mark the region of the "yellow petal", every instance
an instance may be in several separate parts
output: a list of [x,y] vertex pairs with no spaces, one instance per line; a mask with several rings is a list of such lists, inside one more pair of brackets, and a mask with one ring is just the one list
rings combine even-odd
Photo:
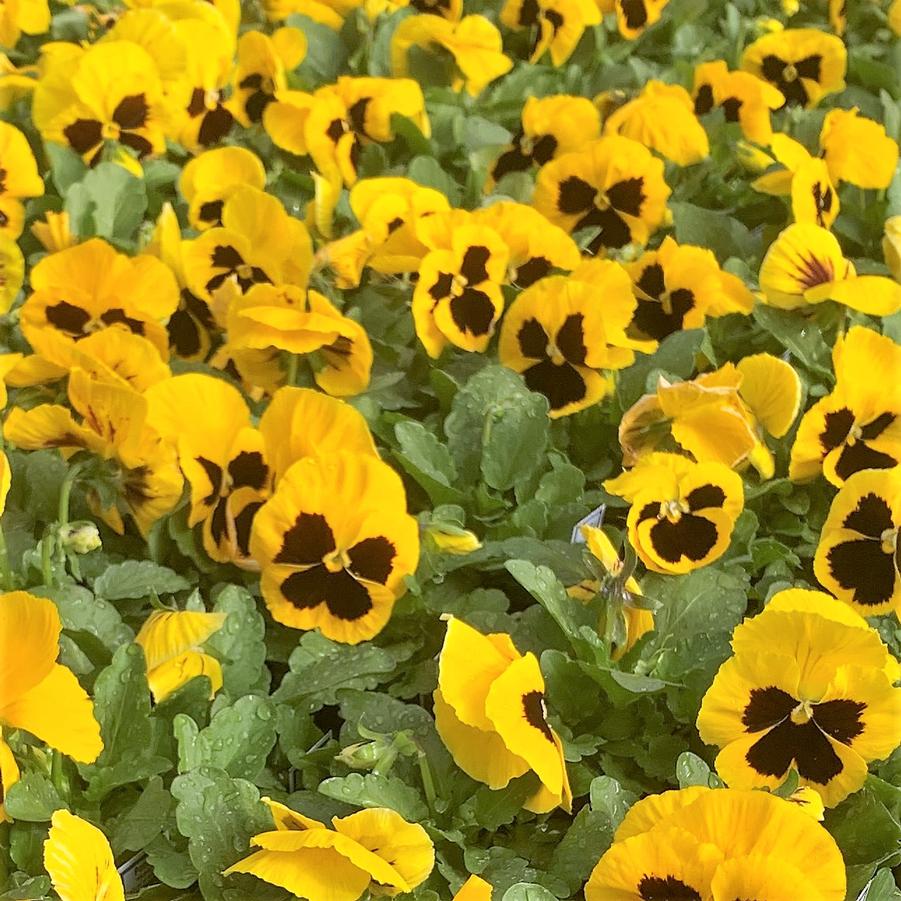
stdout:
[[211,683],[211,697],[215,695],[222,686],[223,682],[221,664],[217,659],[207,654],[192,650],[183,653],[167,661],[148,673],[148,682],[155,701],[159,703],[175,691],[196,677],[204,675],[208,677]]
[[61,624],[56,605],[50,600],[33,596],[23,591],[0,594],[0,712],[32,689],[50,674],[57,658]]
[[186,651],[200,645],[219,629],[225,621],[227,614],[190,611],[154,611],[148,617],[134,640],[144,649],[148,672]]
[[54,663],[48,675],[35,686],[7,705],[0,709],[0,721],[14,728],[24,729],[54,748],[82,763],[93,763],[103,749],[99,725],[94,716],[92,702],[72,672],[64,666]]
[[121,879],[117,871],[110,846],[104,834],[94,826],[66,810],[56,810],[51,821],[52,825],[44,847],[44,865],[51,878],[53,886],[62,901],[124,901],[124,891]]
[[777,438],[783,437],[789,429],[797,416],[801,400],[801,383],[798,374],[788,363],[770,354],[762,353],[743,358],[736,366],[743,378],[738,393],[767,432]]

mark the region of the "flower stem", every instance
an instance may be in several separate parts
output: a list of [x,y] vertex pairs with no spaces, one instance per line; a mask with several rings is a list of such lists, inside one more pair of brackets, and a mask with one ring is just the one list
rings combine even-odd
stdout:
[[7,548],[3,531],[2,526],[0,526],[0,588],[6,591],[12,588],[12,577]]
[[71,493],[72,489],[80,474],[81,466],[76,463],[67,474],[61,486],[60,491],[58,507],[58,525],[62,528],[69,524],[69,510]]

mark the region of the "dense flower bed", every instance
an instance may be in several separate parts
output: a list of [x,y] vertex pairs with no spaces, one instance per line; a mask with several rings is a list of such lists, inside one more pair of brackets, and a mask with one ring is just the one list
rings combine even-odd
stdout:
[[901,899],[901,329],[901,0],[465,0],[0,0],[0,383],[3,413],[0,490],[0,900],[347,901],[389,895],[432,901],[888,901]]

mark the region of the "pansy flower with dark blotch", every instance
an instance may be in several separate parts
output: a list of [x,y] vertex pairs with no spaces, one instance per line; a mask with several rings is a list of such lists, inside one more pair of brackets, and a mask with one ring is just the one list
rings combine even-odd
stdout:
[[186,242],[183,251],[183,265],[188,288],[196,296],[207,302],[227,283],[238,293],[244,293],[256,284],[288,284],[305,286],[312,264],[312,246],[309,234],[302,222],[288,215],[278,199],[250,186],[240,186],[229,195],[222,208],[222,226],[209,229],[196,238]]
[[604,483],[605,489],[628,500],[632,505],[627,518],[629,541],[646,568],[660,573],[683,574],[707,565],[722,556],[729,547],[735,523],[744,506],[742,478],[720,462],[697,463],[680,454],[655,452],[640,459],[633,468]]
[[860,326],[853,326],[845,336],[839,336],[833,349],[833,363],[837,383],[830,393],[816,402],[803,416],[792,447],[789,476],[796,481],[810,480],[822,472],[831,483],[838,486],[855,473],[866,469],[890,469],[901,463],[901,348],[892,339]]
[[398,114],[410,119],[426,137],[431,133],[421,86],[411,79],[341,76],[334,85],[327,85],[310,94],[298,91],[282,91],[266,109],[263,122],[267,132],[278,147],[296,155],[309,155],[321,175],[333,184],[352,186],[357,178],[357,166],[362,145],[371,141],[385,143],[395,139],[390,116]]
[[635,140],[680,166],[694,165],[709,156],[709,142],[705,130],[696,117],[690,95],[681,85],[671,85],[652,79],[646,83],[639,95],[620,106],[604,118],[604,135],[620,135]]
[[150,340],[164,359],[168,359],[168,338],[164,323],[178,306],[178,287],[172,271],[156,258],[146,254],[131,258],[119,253],[103,239],[95,238],[43,258],[31,271],[31,294],[21,308],[21,325],[23,333],[37,353],[54,354],[54,346],[60,341],[70,344],[106,328],[123,329]]
[[738,277],[721,270],[712,251],[692,245],[681,245],[668,235],[656,250],[644,252],[637,261],[625,265],[632,279],[637,303],[628,331],[633,338],[659,341],[676,331],[701,327],[708,316],[720,316],[735,312],[748,313],[753,308],[754,297]]
[[566,276],[552,276],[542,279],[523,291],[513,303],[502,324],[498,355],[504,365],[522,374],[527,386],[547,398],[552,419],[568,415],[596,404],[613,389],[612,372],[630,366],[636,356],[624,330],[635,308],[627,274],[613,261],[598,261],[603,267],[590,282]]
[[139,45],[124,40],[96,44],[76,53],[49,57],[47,68],[35,89],[32,110],[33,121],[45,140],[65,145],[80,155],[86,164],[93,166],[101,160],[107,142],[126,146],[140,158],[164,152],[165,148],[163,91],[156,66],[150,55]]
[[791,589],[775,594],[761,614],[738,626],[733,636],[734,656],[723,664],[702,702],[697,723],[702,740],[721,749],[716,760],[717,773],[733,788],[776,788],[794,768],[801,784],[817,790],[827,807],[833,807],[864,785],[868,762],[888,757],[901,743],[901,688],[892,687],[899,676],[899,666],[874,630],[848,606],[820,592]]
[[328,639],[351,644],[373,638],[388,623],[395,601],[405,592],[405,579],[415,571],[419,555],[419,533],[417,521],[406,512],[406,497],[400,477],[386,464],[372,456],[342,451],[325,457],[305,458],[292,465],[282,476],[274,494],[255,515],[249,549],[262,570],[262,593],[273,619],[294,629],[319,629]]
[[495,183],[505,175],[512,172],[528,172],[535,166],[541,166],[563,153],[579,150],[600,136],[600,119],[597,107],[587,98],[568,95],[554,95],[542,98],[529,97],[523,106],[520,129],[514,134],[510,144],[501,153],[490,169],[485,185],[486,192],[491,191]]
[[240,392],[225,380],[201,374],[192,373],[174,377],[152,387],[146,393],[149,406],[149,422],[159,434],[177,448],[181,467],[191,488],[191,507],[188,519],[188,526],[201,525],[204,549],[209,557],[218,562],[243,562],[238,546],[235,516],[230,506],[232,495],[241,488],[253,489],[259,508],[270,493],[272,478],[261,433],[251,425],[250,412]]
[[771,161],[781,165],[767,171],[752,182],[752,187],[756,190],[770,195],[790,197],[793,217],[796,223],[812,224],[830,229],[840,210],[840,200],[836,189],[838,181],[832,178],[826,162],[823,158],[814,156],[799,142],[783,134],[773,134],[770,140],[770,150],[775,158]]
[[307,292],[296,286],[255,285],[244,296],[236,299],[229,306],[226,325],[228,346],[237,354],[235,362],[241,371],[241,351],[257,352],[275,350],[282,358],[303,357],[312,369],[312,378],[321,389],[335,396],[347,396],[359,394],[368,388],[373,360],[373,350],[365,329],[356,321],[342,314],[324,295],[312,290]]
[[225,870],[225,875],[244,872],[308,901],[355,901],[366,894],[372,897],[407,895],[427,879],[435,864],[435,850],[429,835],[421,825],[408,822],[398,813],[388,808],[362,810],[343,817],[333,817],[329,827],[278,802],[263,797],[276,829],[253,836],[251,853]]
[[888,277],[873,275],[858,275],[852,262],[844,257],[837,238],[825,228],[811,223],[795,223],[782,231],[768,249],[760,267],[759,282],[764,303],[784,309],[796,309],[830,300],[872,316],[887,316],[901,309],[901,285]]
[[[67,456],[79,450],[86,450],[102,460],[111,461],[118,466],[118,493],[113,506],[103,507],[99,495],[91,491],[87,497],[92,510],[120,535],[124,532],[123,514],[130,514],[145,538],[154,523],[171,511],[181,496],[183,483],[175,452],[148,423],[148,399],[122,381],[108,382],[96,380],[80,368],[74,368],[70,375],[67,388],[70,407],[54,404],[43,404],[26,411],[20,408],[11,410],[4,427],[4,438],[20,448],[30,450],[58,448]],[[79,415],[80,421],[73,416],[72,409]]]
[[779,901],[844,901],[847,881],[843,857],[834,839],[819,823],[796,804],[767,792],[693,787],[648,796],[632,806],[615,833],[614,842],[595,867],[585,888],[586,901],[732,901],[739,899],[765,899]]
[[741,59],[741,68],[771,83],[784,95],[786,105],[815,106],[824,95],[844,90],[847,65],[847,51],[841,38],[815,29],[801,28],[777,31],[760,37],[745,49]]
[[884,190],[891,184],[899,159],[899,147],[897,142],[887,134],[883,124],[859,115],[857,107],[848,110],[835,108],[826,114],[819,138],[822,157],[834,182],[844,181],[865,189]]
[[246,31],[237,43],[237,64],[233,78],[233,94],[229,102],[229,109],[239,123],[245,127],[261,123],[267,106],[275,99],[277,94],[287,88],[287,73],[298,67],[306,54],[307,46],[305,34],[297,28],[283,27],[275,31],[271,36],[259,31]]
[[467,216],[450,234],[450,247],[431,250],[422,261],[412,301],[412,310],[417,334],[430,357],[437,358],[448,343],[468,351],[481,352],[486,349],[503,310],[504,302],[501,286],[506,278],[509,252],[499,233]]
[[527,29],[530,35],[529,46],[529,61],[536,64],[547,51],[554,66],[561,66],[570,58],[587,28],[601,23],[601,15],[594,0],[507,0],[500,11],[500,21],[510,29]]
[[179,291],[178,307],[169,318],[166,324],[171,352],[177,357],[189,361],[206,361],[221,330],[217,324],[208,303],[196,295],[188,288],[184,267],[184,251],[187,244],[182,240],[180,227],[173,206],[166,201],[158,218],[151,240],[145,248],[146,252],[158,258],[168,266],[177,280]]
[[198,232],[222,224],[222,213],[225,200],[240,186],[245,185],[261,190],[265,189],[266,171],[260,159],[250,151],[240,146],[226,146],[205,151],[188,161],[181,172],[178,184],[180,192],[188,204],[188,221]]
[[357,181],[349,193],[349,203],[361,228],[325,245],[316,256],[334,271],[337,286],[344,289],[358,286],[365,268],[387,275],[415,272],[429,249],[416,235],[415,224],[420,218],[451,209],[447,197],[439,191],[422,186],[407,178],[386,176]]
[[220,143],[231,131],[235,120],[226,103],[226,90],[230,80],[233,66],[234,43],[232,37],[215,24],[196,18],[184,18],[175,23],[176,30],[189,50],[186,54],[186,69],[183,79],[183,88],[176,96],[185,104],[174,107],[167,130],[173,138],[189,151],[196,152]]
[[891,469],[858,472],[848,479],[832,502],[828,517],[821,532],[814,562],[814,570],[819,582],[841,600],[846,602],[865,617],[892,611],[901,612],[901,542],[898,535],[901,530],[901,467]]
[[14,126],[5,122],[0,122],[0,237],[15,239],[21,234],[24,221],[23,199],[41,196],[44,192],[44,185],[39,173],[32,151],[24,134]]
[[390,47],[392,71],[395,76],[406,76],[409,72],[408,54],[412,47],[438,51],[438,55],[450,54],[456,67],[451,84],[455,91],[465,90],[472,96],[476,96],[490,83],[509,71],[514,63],[503,52],[502,37],[496,26],[483,15],[469,15],[454,23],[438,15],[422,14],[404,18],[393,33]]
[[581,151],[564,154],[543,166],[538,175],[533,203],[548,219],[571,233],[589,229],[594,233],[587,248],[593,253],[620,249],[631,243],[643,244],[663,223],[670,189],[664,180],[664,163],[640,143],[617,135],[601,137]]
[[507,282],[519,288],[526,288],[540,279],[557,271],[571,271],[577,268],[582,260],[579,249],[574,240],[558,226],[552,224],[533,207],[510,201],[501,201],[475,211],[474,219],[495,230],[507,246],[509,253],[507,269]]
[[785,97],[779,90],[767,81],[748,72],[738,70],[730,72],[725,60],[715,60],[698,64],[695,68],[693,90],[694,112],[699,116],[704,116],[716,108],[722,109],[726,122],[738,122],[746,139],[766,146],[772,137],[771,112],[785,105]]
[[660,20],[664,8],[669,0],[594,0],[602,13],[615,13],[618,27],[620,34],[627,39],[632,40],[641,35],[646,29]]
[[510,781],[531,771],[540,779],[540,788],[522,806],[540,814],[559,806],[570,809],[572,799],[560,738],[548,723],[544,681],[537,659],[532,653],[520,654],[507,633],[482,634],[458,618],[448,617],[447,632],[438,663],[438,686],[434,693],[435,724],[439,735],[460,768],[472,778],[495,790],[505,788]]

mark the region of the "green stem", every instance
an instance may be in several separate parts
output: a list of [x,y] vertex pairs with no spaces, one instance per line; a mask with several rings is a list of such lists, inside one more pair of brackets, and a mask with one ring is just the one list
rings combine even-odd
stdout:
[[286,384],[290,386],[296,385],[298,376],[299,362],[300,358],[297,354],[291,353],[288,356],[288,364],[286,380]]
[[12,588],[12,575],[9,562],[8,553],[2,526],[0,526],[0,587],[5,591]]
[[67,779],[63,769],[63,757],[60,751],[53,749],[51,756],[51,780],[59,795],[63,799],[67,799],[69,792],[69,787]]
[[80,465],[76,464],[69,471],[61,486],[60,491],[58,509],[58,524],[61,529],[69,524],[69,509],[71,492],[74,485],[78,478],[81,469]]
[[44,585],[52,588],[55,584],[53,572],[52,560],[54,541],[54,529],[49,525],[44,531],[41,542],[41,566]]
[[431,810],[435,809],[434,805],[437,797],[431,771],[425,753],[421,751],[418,755],[418,760],[421,777],[428,805]]

